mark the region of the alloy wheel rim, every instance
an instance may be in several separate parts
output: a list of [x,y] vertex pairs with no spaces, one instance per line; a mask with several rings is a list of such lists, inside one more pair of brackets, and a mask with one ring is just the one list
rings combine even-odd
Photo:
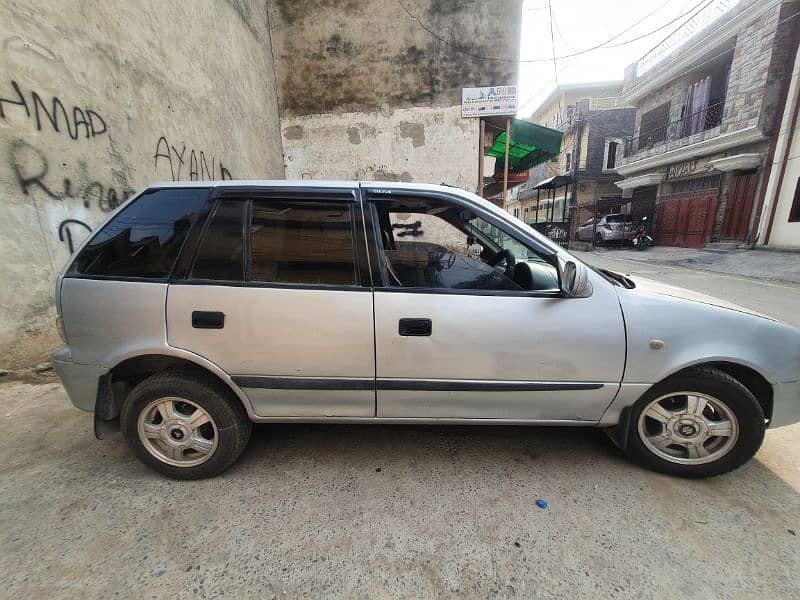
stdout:
[[724,456],[732,449],[739,437],[739,427],[737,419],[729,407],[722,401],[710,395],[689,391],[679,391],[662,396],[650,402],[640,414],[638,421],[638,431],[640,438],[647,449],[660,458],[677,464],[694,465],[704,464],[718,460]]
[[163,397],[152,401],[141,411],[138,420],[138,433],[140,440],[149,453],[162,462],[173,466],[188,467],[199,465],[211,458],[216,450],[218,443],[218,428],[208,412],[192,401],[177,397]]

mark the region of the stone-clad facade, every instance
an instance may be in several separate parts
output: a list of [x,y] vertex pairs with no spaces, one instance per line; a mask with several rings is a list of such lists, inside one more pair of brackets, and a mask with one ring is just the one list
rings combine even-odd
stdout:
[[[623,96],[638,108],[634,136],[628,141],[619,171],[626,178],[618,184],[626,196],[638,195],[656,200],[655,243],[699,247],[716,240],[752,244],[760,215],[760,198],[763,191],[768,154],[782,100],[782,89],[791,69],[790,55],[795,51],[792,37],[800,4],[795,1],[765,0],[755,3],[741,3],[687,41],[644,73],[637,75],[638,63],[626,69]],[[692,85],[705,85],[706,94],[699,105],[691,95]],[[689,121],[698,119],[693,127]]]

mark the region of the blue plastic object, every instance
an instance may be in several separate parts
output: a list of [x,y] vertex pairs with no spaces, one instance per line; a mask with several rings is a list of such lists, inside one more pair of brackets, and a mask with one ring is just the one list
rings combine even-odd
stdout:
[[547,509],[548,508],[548,504],[546,500],[542,499],[537,499],[536,504],[539,508],[543,509]]

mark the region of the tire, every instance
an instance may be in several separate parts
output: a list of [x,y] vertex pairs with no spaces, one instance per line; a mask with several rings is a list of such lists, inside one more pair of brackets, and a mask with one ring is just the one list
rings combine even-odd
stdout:
[[602,246],[604,242],[602,235],[598,233],[595,237],[595,245],[598,246]]
[[675,376],[656,385],[634,404],[631,411],[626,452],[631,459],[651,469],[670,475],[691,478],[700,478],[716,476],[737,468],[752,458],[763,442],[765,431],[765,418],[761,407],[750,391],[730,375],[713,368],[698,368]]
[[141,382],[130,392],[121,409],[120,421],[123,434],[138,458],[144,463],[163,475],[175,479],[200,479],[216,476],[230,467],[242,453],[250,437],[252,425],[242,406],[229,390],[214,380],[201,378],[179,371],[167,371],[152,376]]

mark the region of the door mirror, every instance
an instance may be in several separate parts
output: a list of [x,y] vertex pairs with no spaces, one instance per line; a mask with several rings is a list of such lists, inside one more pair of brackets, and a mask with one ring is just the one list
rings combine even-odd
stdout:
[[563,266],[561,273],[561,290],[564,295],[570,297],[586,297],[591,295],[592,289],[588,275],[588,270],[584,265],[571,261],[567,261]]

